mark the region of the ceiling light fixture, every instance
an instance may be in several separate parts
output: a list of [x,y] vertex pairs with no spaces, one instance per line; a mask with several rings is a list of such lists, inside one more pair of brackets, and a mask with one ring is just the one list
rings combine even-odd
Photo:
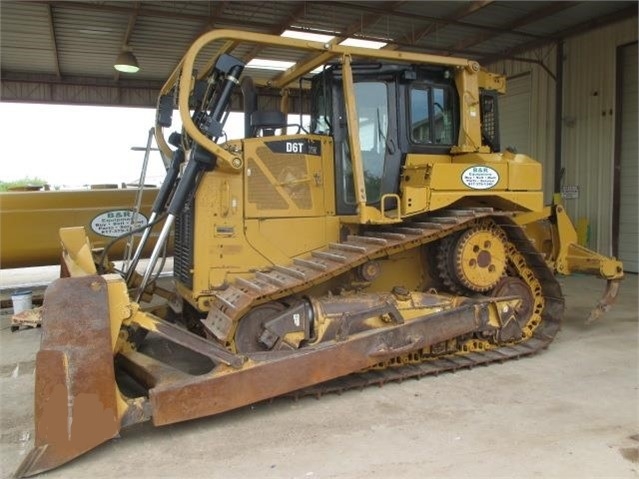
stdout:
[[139,67],[138,62],[136,58],[133,54],[130,48],[125,47],[121,53],[117,57],[115,62],[114,67],[117,71],[125,73],[135,73],[139,71]]

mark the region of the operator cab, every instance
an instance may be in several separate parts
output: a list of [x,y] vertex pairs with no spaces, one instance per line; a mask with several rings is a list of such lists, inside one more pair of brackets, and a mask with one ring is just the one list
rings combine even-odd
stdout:
[[[366,192],[367,204],[378,208],[383,194],[398,193],[401,168],[408,153],[427,154],[448,154],[457,141],[459,128],[459,107],[452,69],[443,67],[421,67],[406,65],[375,63],[358,64],[354,62],[352,69]],[[313,78],[311,89],[311,133],[331,135],[334,140],[336,203],[337,213],[341,215],[356,214],[356,198],[354,189],[353,172],[349,144],[341,65],[332,65]]]

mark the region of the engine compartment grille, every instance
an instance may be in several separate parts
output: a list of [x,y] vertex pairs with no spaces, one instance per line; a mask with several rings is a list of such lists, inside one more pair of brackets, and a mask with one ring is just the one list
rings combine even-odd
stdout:
[[182,213],[176,217],[175,223],[174,240],[174,259],[173,274],[174,278],[189,288],[193,288],[193,276],[192,272],[194,243],[194,224],[195,210],[194,199],[190,199],[186,204]]

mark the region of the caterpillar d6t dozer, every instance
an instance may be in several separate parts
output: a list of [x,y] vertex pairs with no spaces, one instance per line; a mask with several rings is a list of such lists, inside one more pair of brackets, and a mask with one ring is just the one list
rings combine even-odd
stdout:
[[[621,263],[579,246],[575,231],[561,204],[544,207],[541,165],[527,156],[499,149],[497,95],[505,90],[504,78],[484,71],[475,61],[408,52],[358,48],[228,30],[215,30],[195,41],[162,89],[158,100],[156,139],[171,165],[140,243],[144,243],[153,224],[162,228],[147,267],[137,274],[138,253],[125,271],[113,271],[103,253],[98,259],[80,228],[61,230],[66,277],[52,283],[45,294],[41,349],[37,356],[35,395],[35,445],[16,473],[25,477],[60,465],[116,436],[123,427],[150,419],[158,426],[219,413],[281,395],[315,395],[530,355],[547,346],[558,332],[565,302],[555,275],[582,272],[598,275],[609,283],[591,318],[597,318],[614,300],[623,271]],[[165,308],[147,305],[156,288],[156,269],[170,231],[174,231],[174,296]],[[299,61],[273,77],[250,68],[242,59],[264,49]],[[224,141],[225,119],[241,91],[245,118],[245,139]],[[288,124],[287,105],[310,105],[310,126]],[[181,129],[168,135],[176,107],[182,121]],[[278,111],[262,107],[277,95],[282,95]]]

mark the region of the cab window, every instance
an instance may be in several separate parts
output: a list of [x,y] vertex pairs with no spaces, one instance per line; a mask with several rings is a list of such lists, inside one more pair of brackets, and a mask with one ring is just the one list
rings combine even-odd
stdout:
[[[380,200],[385,163],[389,122],[387,84],[379,82],[359,82],[354,85],[358,117],[359,135],[364,173],[366,195],[368,204],[376,203]],[[346,204],[356,204],[353,180],[353,176],[350,153],[348,149],[348,141],[344,141],[342,145],[342,170],[344,174],[342,181],[343,196]]]
[[454,109],[453,94],[451,87],[426,85],[414,85],[410,90],[410,139],[412,143],[432,145],[452,145],[454,140],[454,128],[453,119]]

